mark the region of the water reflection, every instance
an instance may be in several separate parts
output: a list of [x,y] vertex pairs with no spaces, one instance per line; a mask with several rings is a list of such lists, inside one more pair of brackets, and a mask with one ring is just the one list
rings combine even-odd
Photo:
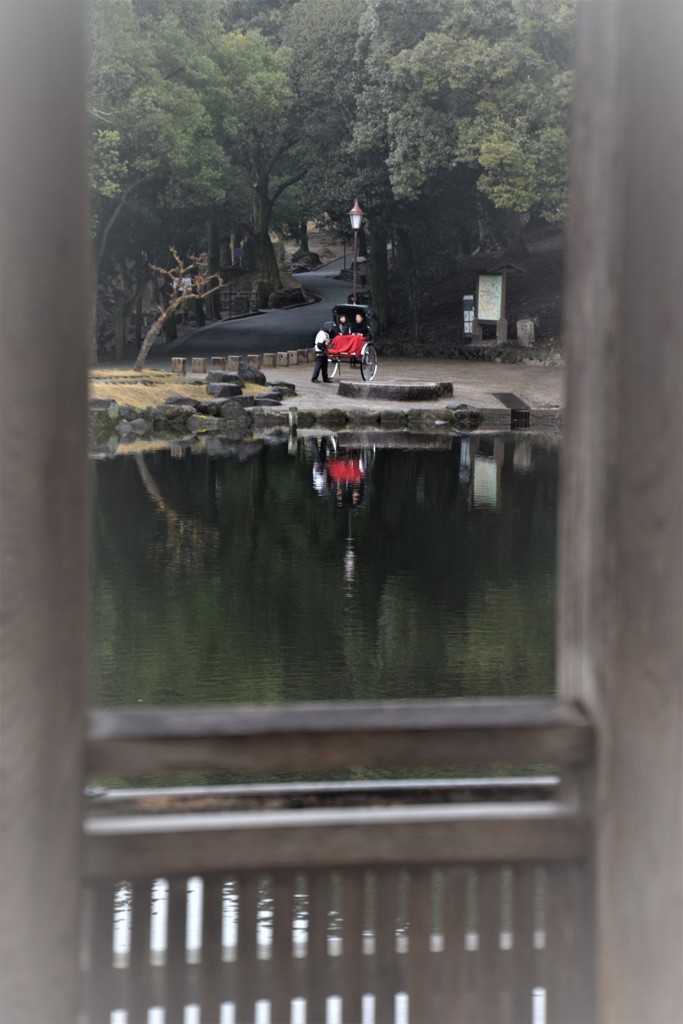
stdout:
[[212,438],[204,451],[166,450],[93,462],[92,695],[98,705],[358,699],[549,693],[553,676],[555,514],[557,482],[557,439],[549,435],[438,435],[344,431],[332,436],[234,445]]

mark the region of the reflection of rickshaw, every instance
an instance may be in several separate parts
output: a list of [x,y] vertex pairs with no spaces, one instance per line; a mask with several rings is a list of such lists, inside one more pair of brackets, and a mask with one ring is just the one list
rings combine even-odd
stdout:
[[337,506],[351,509],[362,506],[366,492],[367,477],[374,460],[374,448],[354,447],[346,451],[338,450],[335,437],[323,437],[313,441],[314,460],[313,469],[313,487],[321,495],[332,495]]
[[359,366],[363,380],[370,381],[374,378],[377,371],[377,352],[373,342],[379,326],[375,312],[368,305],[350,304],[336,305],[333,310],[334,326],[339,332],[341,324],[340,317],[345,317],[352,330],[360,316],[364,333],[337,333],[328,344],[328,376],[333,379],[339,371],[342,362],[347,363],[352,367]]

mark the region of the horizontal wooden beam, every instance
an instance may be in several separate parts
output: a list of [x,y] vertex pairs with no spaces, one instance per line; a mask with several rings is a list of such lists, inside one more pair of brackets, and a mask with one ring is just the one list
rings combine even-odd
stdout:
[[283,809],[340,806],[419,805],[454,803],[512,802],[549,801],[557,799],[560,782],[559,776],[536,776],[463,778],[354,780],[328,782],[270,783],[263,784],[215,785],[144,788],[87,789],[87,814],[93,817],[106,815],[115,816],[157,813],[192,813],[229,810]]
[[575,704],[553,700],[525,698],[404,702],[322,703],[255,706],[216,706],[109,710],[90,712],[86,767],[90,774],[188,771],[246,771],[326,769],[351,766],[380,766],[508,762],[574,765],[591,760],[593,748],[593,726]]
[[415,806],[402,808],[363,808],[150,815],[88,818],[85,822],[85,875],[89,880],[143,878],[241,871],[390,865],[474,863],[581,859],[588,849],[589,821],[564,803],[529,803],[512,804]]

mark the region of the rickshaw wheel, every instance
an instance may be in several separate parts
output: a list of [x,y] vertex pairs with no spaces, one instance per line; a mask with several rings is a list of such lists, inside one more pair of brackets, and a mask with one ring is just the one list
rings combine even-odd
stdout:
[[339,371],[340,361],[337,359],[330,358],[328,361],[328,378],[333,379],[337,375]]
[[361,362],[361,374],[364,381],[372,381],[376,375],[378,362],[376,348],[369,342],[365,347]]

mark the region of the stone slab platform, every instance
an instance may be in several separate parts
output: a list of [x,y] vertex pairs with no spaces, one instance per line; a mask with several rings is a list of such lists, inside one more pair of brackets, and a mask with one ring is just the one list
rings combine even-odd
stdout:
[[404,402],[421,401],[438,401],[443,398],[449,398],[453,396],[453,384],[449,382],[411,381],[380,383],[340,381],[338,388],[338,396],[371,401],[376,400]]

